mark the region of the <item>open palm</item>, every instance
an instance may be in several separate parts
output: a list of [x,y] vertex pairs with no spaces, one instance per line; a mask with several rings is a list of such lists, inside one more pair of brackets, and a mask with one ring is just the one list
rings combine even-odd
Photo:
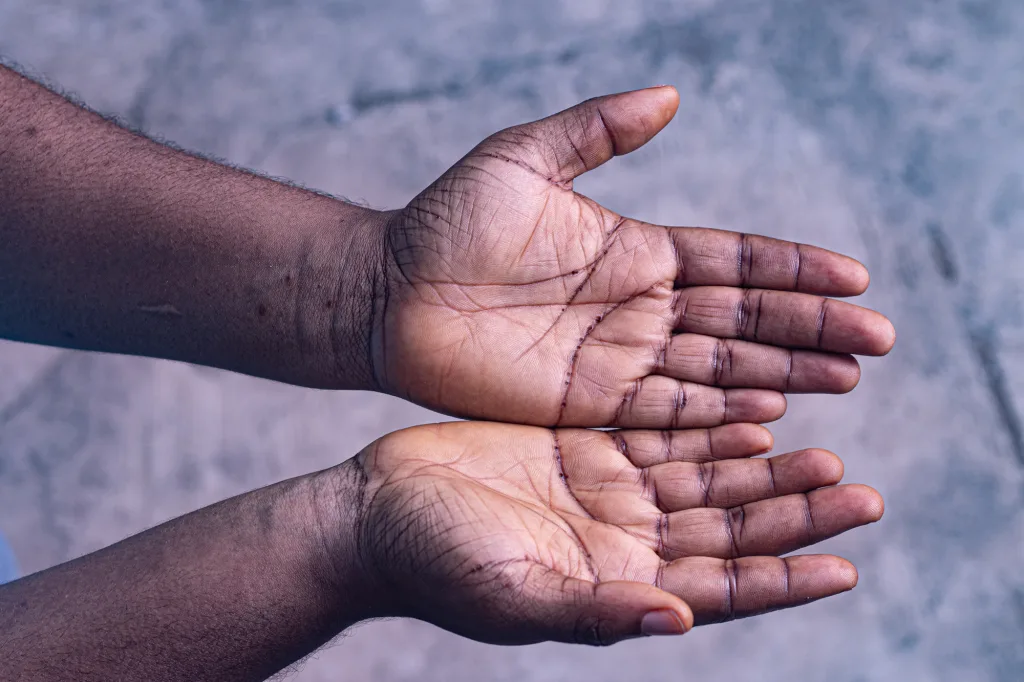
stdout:
[[668,123],[679,101],[670,87],[597,98],[540,121],[504,130],[484,141],[403,209],[392,214],[388,227],[388,291],[374,336],[374,365],[378,381],[386,390],[439,410],[461,416],[543,425],[673,428],[775,420],[786,410],[782,392],[845,392],[858,383],[859,367],[850,354],[884,355],[892,346],[895,332],[879,313],[824,297],[857,295],[868,286],[868,271],[852,259],[814,247],[726,231],[652,225],[618,215],[572,190],[574,178],[614,157],[638,149]]
[[771,437],[763,427],[743,423],[706,430],[608,432],[477,423],[453,423],[409,429],[383,438],[357,459],[366,478],[359,542],[369,575],[392,597],[388,615],[418,617],[479,641],[521,644],[549,639],[602,645],[640,634],[680,632],[694,624],[720,621],[800,604],[853,588],[857,572],[847,561],[831,556],[776,557],[880,518],[883,504],[875,490],[862,486],[837,486],[843,467],[837,456],[815,449],[764,459],[750,457],[770,447]]

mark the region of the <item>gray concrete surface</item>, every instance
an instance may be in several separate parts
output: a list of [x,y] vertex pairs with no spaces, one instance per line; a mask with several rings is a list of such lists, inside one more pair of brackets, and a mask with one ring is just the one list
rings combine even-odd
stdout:
[[[580,189],[620,211],[649,221],[729,227],[821,244],[861,257],[875,275],[865,302],[893,317],[901,338],[889,359],[865,361],[862,385],[849,397],[797,397],[776,430],[779,449],[823,445],[845,456],[848,479],[876,485],[889,502],[884,522],[823,545],[856,561],[862,580],[855,592],[793,611],[703,629],[677,641],[641,641],[597,651],[558,645],[505,649],[474,644],[416,622],[365,625],[303,666],[298,680],[808,680],[1024,680],[1024,57],[1024,4],[1017,0],[622,0],[379,0],[375,2],[256,0],[3,0],[0,4],[0,52],[72,90],[94,106],[186,146],[382,207],[402,204],[487,133],[602,93],[665,82],[682,91],[680,115],[652,145],[583,179]],[[0,346],[0,524],[28,570],[42,569],[224,496],[340,461],[388,430],[436,418],[423,410],[381,396],[311,392],[173,363],[75,353],[8,344]]]

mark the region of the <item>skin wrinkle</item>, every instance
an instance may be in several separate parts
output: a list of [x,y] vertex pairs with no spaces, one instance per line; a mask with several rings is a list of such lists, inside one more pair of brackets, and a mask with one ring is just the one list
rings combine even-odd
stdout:
[[729,390],[721,390],[722,402],[722,412],[721,423],[727,423],[730,421],[729,416]]
[[753,266],[753,249],[750,240],[750,236],[745,233],[740,233],[737,248],[737,265],[739,282],[741,287],[748,287]]
[[801,495],[804,505],[806,540],[808,542],[813,541],[817,534],[816,526],[814,520],[810,497],[806,492]]
[[629,412],[632,412],[632,405],[641,388],[642,378],[638,378],[631,382],[630,387],[626,390],[612,419],[608,426],[610,426],[616,423],[621,423],[623,420],[622,416],[629,407]]
[[800,288],[800,277],[802,268],[803,256],[802,250],[803,248],[801,244],[795,244],[795,264],[793,269],[795,271],[793,289],[799,292]]
[[[470,483],[476,483],[467,478],[452,465],[436,463],[423,464],[423,468],[407,476],[399,476],[399,472],[394,472],[382,483],[375,496],[379,494],[387,487],[400,487],[404,479],[419,476],[430,477],[429,468],[438,467],[454,474]],[[545,526],[550,524],[555,531],[562,533],[572,539],[574,543],[579,545],[581,552],[586,553],[586,548],[582,545],[582,541],[570,524],[563,518],[559,517],[560,524],[554,523],[543,515],[542,511],[535,509],[531,506],[524,506],[522,510],[530,512],[534,516],[538,517]],[[518,499],[498,490],[490,489],[490,492],[498,494],[512,502],[518,502]],[[407,515],[381,525],[392,526],[406,519]],[[540,492],[531,481],[530,488],[538,497]],[[574,498],[584,512],[588,513],[579,501],[573,494]],[[394,542],[398,541],[400,537],[396,536]],[[417,509],[412,515],[421,512]],[[522,463],[517,464],[521,466],[526,466]]]
[[[529,236],[525,241],[523,247],[518,255],[516,259],[516,264],[520,267],[525,259],[526,254],[533,242],[547,213],[551,197],[551,190],[545,192],[543,205],[532,225]],[[579,271],[571,271],[568,276],[574,275]],[[551,278],[544,278],[549,281],[553,279],[557,279],[559,275]]]
[[663,512],[658,514],[655,523],[656,542],[655,551],[658,556],[663,558],[667,555],[666,539],[669,535],[670,514]]
[[295,270],[296,274],[293,278],[290,272],[285,275],[285,287],[290,295],[285,298],[286,304],[290,306],[296,342],[299,354],[300,360],[305,360],[310,351],[309,334],[304,318],[303,302],[316,297],[312,295],[313,285],[311,273],[310,260],[313,249],[309,241],[304,240],[302,245],[297,254]]
[[[626,220],[621,217],[613,226],[606,236],[601,249],[589,267],[584,278],[577,287],[548,329],[522,353],[517,360],[521,360],[547,338],[553,331],[585,286],[591,279],[594,273],[611,248],[615,234]],[[570,381],[576,357],[586,338],[601,321],[605,317],[618,307],[627,303],[649,292],[649,290],[637,295],[629,297],[608,309],[600,315],[584,335],[572,358],[569,369]],[[563,397],[563,404],[556,424],[561,423],[561,413],[565,406]],[[565,392],[568,396],[568,382]],[[580,270],[573,270],[574,274]]]
[[[555,422],[556,426],[562,424],[563,417],[567,406],[573,379],[575,375],[578,359],[584,345],[589,337],[601,322],[616,310],[647,294],[649,290],[629,297],[622,301],[612,305],[602,312],[585,331],[574,350],[570,360],[564,384],[565,385],[558,415]],[[551,329],[555,328],[553,323]]]
[[706,451],[711,459],[715,460],[719,459],[714,452],[713,441],[710,429],[704,429],[704,431],[706,442]]
[[786,349],[785,381],[784,382],[783,392],[787,393],[790,392],[793,372],[793,360],[794,358],[792,349]]
[[673,436],[671,431],[665,430],[658,431],[661,442],[661,445],[664,456],[662,462],[665,463],[672,461],[672,452]]
[[[566,130],[564,137],[572,149],[580,164],[584,168],[588,168],[587,162],[575,141],[570,130]],[[588,127],[585,121],[577,121],[576,123],[585,134]],[[571,176],[567,181],[563,177],[563,181],[572,183]],[[566,120],[564,126],[569,126],[570,124],[567,118]]]
[[557,430],[551,429],[554,460],[556,473],[564,488],[579,509],[588,520],[595,520],[595,518],[583,504],[576,495],[571,486],[567,475],[565,471],[559,439],[557,434]]
[[763,460],[766,464],[769,484],[771,491],[772,497],[778,497],[778,492],[775,481],[775,476],[773,458],[768,458]]
[[717,339],[714,344],[710,361],[713,379],[713,385],[717,386],[721,386],[721,379],[723,369],[720,358],[721,352],[720,352],[723,340]]
[[645,467],[637,467],[638,479],[638,483],[642,491],[643,497],[651,502],[654,507],[660,508],[657,492],[657,488],[656,484],[652,485],[652,479],[649,468]]
[[476,150],[475,155],[481,156],[516,165],[528,171],[532,174],[543,179],[554,187],[560,190],[572,190],[572,183],[561,182],[552,177],[546,176],[540,173],[527,163],[502,154],[490,149]]
[[[381,312],[381,317],[382,323],[380,327],[381,348],[380,377],[380,384],[386,387],[391,385],[389,378],[389,369],[388,364],[389,352],[387,330],[388,308],[391,296],[391,289],[389,278],[383,276],[384,284],[382,291],[383,294]],[[377,372],[374,372],[374,376],[377,377]]]
[[819,312],[816,323],[817,339],[817,349],[823,349],[823,337],[825,328],[829,299],[822,299]]
[[703,507],[707,508],[711,508],[712,486],[715,471],[714,462],[707,463],[701,462],[697,464],[698,482],[698,488],[701,494]]
[[617,449],[627,461],[633,462],[630,452],[627,440],[624,437],[620,432],[613,432],[608,435],[613,441]]
[[687,404],[687,393],[682,383],[679,383],[673,394],[673,427],[678,428],[684,410]]
[[[752,320],[754,324],[754,331],[753,338],[756,338],[757,330],[759,323],[761,300],[760,291],[755,289],[745,289],[736,310],[736,336],[740,338],[750,338],[749,328]],[[755,296],[758,298],[756,305],[751,301]]]
[[736,619],[737,615],[736,604],[738,597],[738,563],[732,559],[727,559],[723,565],[726,582],[726,588],[725,592],[727,599],[727,606],[726,615],[724,620],[728,622]]
[[605,135],[611,144],[611,151],[613,156],[618,156],[622,154],[621,148],[617,141],[614,129],[608,125],[606,121],[599,105],[593,107],[593,109],[597,115]]
[[723,510],[724,523],[730,544],[731,558],[737,558],[744,555],[740,550],[739,542],[742,538],[743,528],[745,520],[745,504],[731,509],[727,509]]

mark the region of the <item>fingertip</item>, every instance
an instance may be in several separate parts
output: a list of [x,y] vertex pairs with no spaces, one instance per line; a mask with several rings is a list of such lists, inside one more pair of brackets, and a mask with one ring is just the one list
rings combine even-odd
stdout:
[[870,285],[870,273],[866,266],[861,262],[851,258],[854,267],[851,268],[848,286],[851,295],[860,295],[866,292]]
[[884,513],[884,500],[879,492],[873,488],[869,486],[861,484],[851,484],[842,487],[849,493],[855,493],[857,501],[857,514],[859,518],[863,519],[863,523],[874,523],[880,520]]
[[881,316],[882,320],[879,324],[878,336],[879,340],[878,353],[876,355],[883,356],[889,353],[895,345],[896,339],[896,333],[894,325],[888,318]]
[[711,443],[711,453],[717,458],[731,458],[752,457],[770,452],[774,444],[773,434],[765,427],[759,424],[745,422],[724,425],[712,428],[709,432]]
[[688,604],[680,599],[680,606],[678,610],[678,614],[682,619],[686,632],[688,632],[693,628],[695,619],[693,611]]
[[856,586],[859,578],[857,569],[849,560],[833,555],[821,554],[787,556],[783,561],[789,566],[790,586],[793,591],[811,600],[828,597],[851,590]]
[[862,370],[860,364],[854,356],[850,355],[844,356],[837,356],[837,362],[829,363],[829,373],[837,394],[845,394],[850,392],[858,385],[862,375]]
[[756,424],[749,425],[751,432],[751,442],[753,446],[757,448],[756,455],[762,455],[771,452],[774,447],[774,437],[771,431],[762,425]]
[[763,420],[766,422],[772,422],[782,418],[786,413],[788,409],[788,400],[784,393],[779,392],[775,394],[771,407],[772,409],[771,413],[774,417]]
[[856,567],[852,562],[840,557],[833,557],[835,567],[833,572],[835,581],[840,588],[840,592],[849,591],[856,587],[859,581],[859,573]]
[[814,448],[804,451],[814,462],[823,485],[836,485],[843,479],[845,467],[842,459],[837,455],[829,450],[817,448]]
[[645,144],[656,135],[670,122],[677,112],[680,100],[678,91],[672,86],[664,85],[614,95],[599,104],[598,110],[608,127],[613,139],[614,155],[618,156],[632,152]]
[[892,349],[896,340],[896,333],[892,322],[884,315],[877,311],[842,302],[837,309],[843,313],[829,333],[835,334],[836,342],[828,350],[846,352],[877,357],[887,355]]
[[867,488],[870,492],[870,499],[868,507],[868,514],[871,519],[871,522],[878,522],[883,517],[885,510],[885,504],[884,499],[878,491],[872,488]]
[[658,97],[662,99],[666,108],[671,110],[671,115],[674,115],[678,108],[680,101],[680,95],[677,89],[671,85],[660,85],[646,89],[650,92],[656,93]]

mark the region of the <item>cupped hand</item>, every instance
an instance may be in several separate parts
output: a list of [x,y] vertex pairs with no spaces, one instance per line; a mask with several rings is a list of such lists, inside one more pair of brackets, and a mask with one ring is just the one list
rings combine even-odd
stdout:
[[830,452],[807,450],[764,459],[750,457],[771,447],[771,435],[761,426],[742,424],[687,431],[596,431],[544,428],[485,423],[451,423],[410,429],[387,436],[346,465],[358,469],[361,486],[357,542],[363,572],[375,591],[376,615],[416,617],[479,641],[512,644],[552,640],[602,645],[645,634],[680,634],[693,625],[744,617],[801,604],[851,589],[858,579],[854,566],[837,556],[780,556],[880,518],[884,506],[878,492],[861,485],[836,486],[843,474],[842,462]]
[[859,366],[851,354],[886,354],[894,343],[894,329],[883,315],[828,297],[860,295],[868,286],[868,272],[858,261],[818,248],[758,236],[707,229],[653,225],[621,216],[573,190],[574,177],[645,144],[671,120],[679,101],[674,88],[657,88],[593,99],[543,120],[507,129],[485,140],[402,210],[391,214],[387,229],[386,294],[381,297],[371,344],[375,377],[383,389],[438,410],[460,416],[542,425],[671,428],[705,427],[730,422],[765,422],[779,418],[785,410],[784,392],[846,392],[859,381]]

